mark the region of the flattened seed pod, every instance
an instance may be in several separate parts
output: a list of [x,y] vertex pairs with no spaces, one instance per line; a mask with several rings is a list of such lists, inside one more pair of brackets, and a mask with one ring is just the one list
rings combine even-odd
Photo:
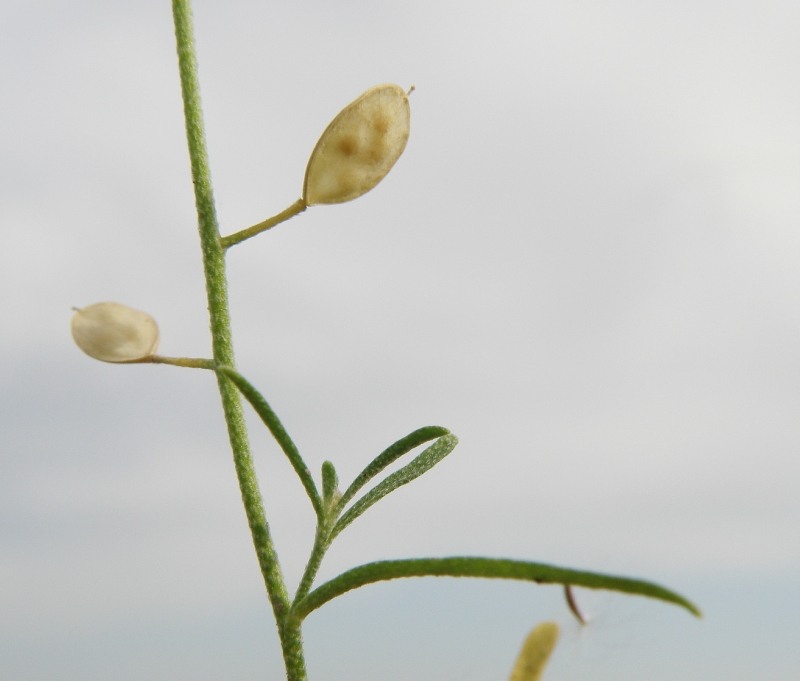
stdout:
[[342,203],[357,198],[377,185],[390,170],[404,150],[408,139],[410,127],[410,108],[406,92],[397,85],[379,85],[368,90],[339,113],[325,130],[314,148],[307,166],[303,191],[303,199],[307,205]]
[[105,302],[94,304],[77,310],[71,321],[71,330],[73,338],[80,349],[90,356],[101,361],[120,363],[140,361],[154,355],[158,344],[159,334],[156,322],[150,315],[118,303]]

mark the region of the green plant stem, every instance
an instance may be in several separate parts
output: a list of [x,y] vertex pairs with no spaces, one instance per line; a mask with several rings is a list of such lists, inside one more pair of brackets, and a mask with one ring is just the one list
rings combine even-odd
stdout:
[[[190,0],[173,0],[172,4],[187,136],[207,291],[214,362],[217,366],[235,367],[230,325],[224,252],[219,235],[207,154],[199,90]],[[239,393],[230,379],[218,372],[217,380],[243,502],[259,564],[274,613],[289,681],[305,681],[307,677],[303,654],[299,620],[289,613],[289,599],[265,514],[250,452],[247,432]]]
[[295,202],[285,210],[257,224],[228,236],[222,237],[221,242],[224,249],[228,248],[265,231],[285,221],[306,210],[307,205],[302,197]]
[[326,520],[318,523],[313,547],[310,556],[296,592],[294,600],[292,604],[292,608],[308,595],[325,554],[331,543],[330,530],[330,522]]

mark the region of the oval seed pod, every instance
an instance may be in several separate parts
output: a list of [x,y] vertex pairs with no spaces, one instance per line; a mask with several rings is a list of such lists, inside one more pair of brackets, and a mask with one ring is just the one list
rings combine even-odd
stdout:
[[408,139],[410,127],[410,108],[406,92],[398,86],[389,84],[376,86],[368,90],[341,111],[328,126],[316,144],[307,166],[303,190],[303,199],[307,205],[341,203],[357,198],[377,185],[390,170],[404,150]]
[[140,361],[154,355],[158,344],[159,334],[156,322],[150,315],[118,303],[102,302],[78,309],[72,319],[71,330],[73,338],[80,349],[93,358],[103,361],[116,363]]

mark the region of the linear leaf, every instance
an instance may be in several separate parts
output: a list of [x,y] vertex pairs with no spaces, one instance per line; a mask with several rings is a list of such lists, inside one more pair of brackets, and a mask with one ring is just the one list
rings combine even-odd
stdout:
[[301,619],[325,603],[350,590],[375,582],[408,577],[440,576],[513,579],[543,584],[570,584],[586,588],[601,589],[643,596],[668,602],[682,607],[698,617],[702,614],[693,603],[678,594],[659,585],[638,579],[577,570],[538,563],[507,559],[497,559],[477,557],[447,557],[381,561],[362,565],[347,571],[321,585],[296,604],[293,613]]
[[217,371],[230,379],[254,409],[282,449],[301,481],[319,518],[323,515],[322,503],[311,473],[301,456],[298,449],[290,437],[277,416],[261,393],[240,374],[229,367],[219,367]]
[[380,454],[357,476],[353,482],[343,494],[337,507],[340,511],[355,495],[365,484],[388,466],[402,456],[422,444],[448,434],[449,430],[436,426],[427,426],[416,430],[392,444]]
[[324,461],[321,468],[322,478],[322,498],[323,504],[326,514],[330,512],[331,507],[336,503],[336,499],[339,494],[338,483],[338,477],[333,463],[329,461]]
[[456,436],[449,434],[442,436],[405,466],[387,477],[358,500],[341,517],[331,531],[330,540],[339,534],[343,529],[375,503],[396,489],[414,480],[432,468],[452,451],[458,442]]

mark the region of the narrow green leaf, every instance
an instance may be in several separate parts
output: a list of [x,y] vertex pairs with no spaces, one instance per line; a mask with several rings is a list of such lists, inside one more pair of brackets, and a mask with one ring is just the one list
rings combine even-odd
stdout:
[[414,480],[429,470],[449,454],[454,448],[458,441],[455,435],[449,434],[442,436],[404,467],[390,475],[354,503],[352,507],[343,514],[331,531],[330,540],[339,534],[343,529],[375,503],[396,489]]
[[296,604],[293,613],[301,619],[325,603],[350,590],[375,582],[408,577],[437,576],[513,579],[543,584],[570,584],[587,588],[601,589],[643,596],[668,602],[682,607],[697,616],[701,616],[700,610],[688,600],[674,592],[656,584],[632,578],[595,573],[518,560],[475,557],[447,557],[381,561],[362,565],[347,571],[321,585]]
[[330,508],[335,501],[338,493],[338,476],[333,463],[329,461],[324,461],[322,465],[322,494],[323,504],[326,508]]
[[261,393],[240,374],[236,371],[229,367],[220,367],[216,370],[229,378],[253,408],[267,427],[285,454],[301,481],[310,499],[318,518],[322,518],[323,514],[322,502],[312,476],[301,455],[277,416]]
[[510,681],[540,681],[544,668],[552,653],[558,640],[559,630],[558,625],[553,622],[543,622],[534,628],[529,634],[524,642],[511,675]]
[[344,507],[366,483],[392,463],[405,454],[422,444],[448,434],[449,430],[436,426],[427,426],[416,430],[392,444],[380,454],[357,476],[353,482],[343,494],[337,506],[340,512]]

